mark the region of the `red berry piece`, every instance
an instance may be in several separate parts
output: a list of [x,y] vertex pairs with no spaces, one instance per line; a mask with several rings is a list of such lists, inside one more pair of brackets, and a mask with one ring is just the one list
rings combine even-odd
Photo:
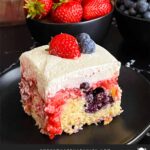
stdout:
[[64,33],[60,33],[62,34],[59,34],[52,38],[51,42],[50,40],[49,48],[49,52],[50,54],[64,58],[66,58],[71,59],[76,58],[80,56],[80,48],[78,43],[75,37],[71,35]]

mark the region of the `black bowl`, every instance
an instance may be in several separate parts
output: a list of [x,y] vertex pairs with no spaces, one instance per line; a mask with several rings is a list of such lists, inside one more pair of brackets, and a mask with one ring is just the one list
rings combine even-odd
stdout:
[[38,21],[39,20],[28,19],[26,20],[27,24],[32,36],[33,36],[35,40],[41,44],[46,44],[50,41],[51,37],[56,35],[62,32],[63,33],[68,33],[75,36],[80,33],[84,32],[89,34],[93,40],[97,43],[100,43],[103,39],[107,32],[109,28],[113,14],[114,8],[110,13],[105,16],[95,19],[88,21],[84,21],[77,23],[60,23],[62,24],[47,22],[46,20],[42,20]]
[[118,26],[118,28],[120,32],[123,37],[128,43],[134,45],[132,46],[140,47],[138,46],[143,47],[150,48],[150,21],[140,18],[139,18],[132,16],[127,15],[120,11],[118,7],[117,8],[117,3],[116,1],[115,8],[115,15]]

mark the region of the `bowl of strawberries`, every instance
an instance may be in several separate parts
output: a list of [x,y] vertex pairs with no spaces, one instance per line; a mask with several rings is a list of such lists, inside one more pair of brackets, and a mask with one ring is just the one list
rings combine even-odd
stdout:
[[24,6],[26,17],[26,22],[31,34],[35,40],[41,44],[48,44],[48,43],[52,37],[60,33],[66,33],[70,34],[74,36],[78,35],[80,33],[88,33],[91,37],[96,43],[101,43],[109,28],[113,14],[113,10],[114,10],[111,0],[25,0]]

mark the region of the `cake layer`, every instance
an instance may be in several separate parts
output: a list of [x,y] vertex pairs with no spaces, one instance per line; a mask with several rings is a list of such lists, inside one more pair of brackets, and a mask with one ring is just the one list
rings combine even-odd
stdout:
[[[87,112],[85,111],[87,103],[87,100],[82,96],[71,96],[67,99],[62,99],[64,95],[62,94],[60,100],[58,97],[54,99],[47,103],[44,102],[42,98],[38,92],[37,88],[34,83],[34,86],[31,86],[33,91],[28,93],[30,98],[25,100],[23,96],[23,95],[27,95],[26,94],[25,90],[21,95],[22,95],[22,101],[23,107],[26,113],[34,118],[36,125],[40,128],[41,132],[41,133],[49,135],[50,138],[52,138],[56,135],[62,134],[62,132],[69,133],[67,134],[72,134],[77,132],[82,129],[83,129],[84,124],[85,125],[97,124],[103,122],[105,126],[107,124],[108,124],[112,121],[114,116],[120,115],[121,112],[122,114],[121,102],[120,100],[114,101],[111,102],[105,105],[100,109],[93,113]],[[26,82],[30,83],[29,82],[25,80],[21,82],[21,85]]]
[[96,48],[95,52],[89,54],[81,53],[81,56],[75,59],[67,59],[56,56],[50,55],[48,51],[47,52],[48,46],[46,45],[34,49],[30,51],[23,53],[20,58],[21,68],[21,75],[20,90],[23,107],[26,113],[34,118],[42,133],[49,135],[51,139],[55,137],[55,135],[59,135],[65,132],[69,134],[75,133],[79,131],[85,125],[96,124],[103,121],[105,124],[109,124],[115,116],[119,115],[122,111],[121,106],[121,90],[118,84],[118,79],[120,68],[120,62],[115,59],[108,51],[96,44]]
[[121,104],[121,90],[117,84],[117,80],[113,78],[108,80],[101,80],[97,82],[94,86],[90,86],[91,85],[86,82],[89,86],[86,90],[84,89],[85,83],[77,86],[80,88],[74,88],[62,89],[56,93],[54,97],[50,97],[45,102],[39,93],[36,85],[36,81],[30,80],[23,77],[22,76],[20,84],[20,90],[22,101],[23,107],[26,113],[34,118],[42,133],[47,134],[52,138],[56,135],[62,134],[63,131],[70,134],[78,132],[85,124],[89,125],[94,123],[96,124],[102,121],[106,124],[110,123],[115,116],[119,115],[122,111],[120,104]]
[[91,83],[89,84],[95,83],[100,80],[103,80],[108,79],[114,77],[118,77],[120,68],[120,62],[119,62],[107,51],[103,48],[98,45],[96,45],[96,51],[93,53],[89,55],[90,54],[81,54],[81,56],[77,59],[66,59],[48,54],[48,50],[47,52],[48,47],[46,44],[45,46],[39,47],[27,52],[23,53],[20,58],[22,75],[28,79],[32,79],[36,81],[37,83],[38,91],[44,100],[47,100],[47,97],[53,97],[60,89],[71,88],[78,88],[78,87],[81,83],[85,81]]
[[80,130],[82,130],[84,125],[89,125],[94,124],[98,125],[96,124],[103,122],[104,124],[105,125],[110,123],[113,119],[113,117],[114,117],[121,114],[122,110],[120,105],[121,103],[121,101],[116,101],[111,104],[109,104],[103,107],[95,113],[89,113],[85,112],[85,108],[84,106],[86,103],[86,101],[80,98],[78,99],[70,99],[68,100],[66,105],[64,105],[63,111],[61,115],[61,124],[62,128],[65,133],[69,133],[70,134],[78,132]]

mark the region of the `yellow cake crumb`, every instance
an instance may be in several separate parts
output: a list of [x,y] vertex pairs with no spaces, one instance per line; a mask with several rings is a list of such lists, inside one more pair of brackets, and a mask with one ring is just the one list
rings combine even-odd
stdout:
[[[122,110],[120,104],[121,103],[120,101],[116,101],[112,104],[107,104],[109,105],[105,106],[100,110],[94,113],[89,113],[85,112],[84,104],[86,103],[85,99],[69,99],[65,105],[64,104],[63,110],[61,116],[61,124],[63,131],[70,134],[75,133],[82,129],[83,125],[88,124],[86,125],[96,124],[103,120],[105,125],[111,122],[112,121],[112,117],[114,117],[121,114]],[[109,118],[107,117],[110,116]]]
[[112,117],[107,117],[105,118],[104,119],[104,125],[106,125],[110,123],[113,119]]

